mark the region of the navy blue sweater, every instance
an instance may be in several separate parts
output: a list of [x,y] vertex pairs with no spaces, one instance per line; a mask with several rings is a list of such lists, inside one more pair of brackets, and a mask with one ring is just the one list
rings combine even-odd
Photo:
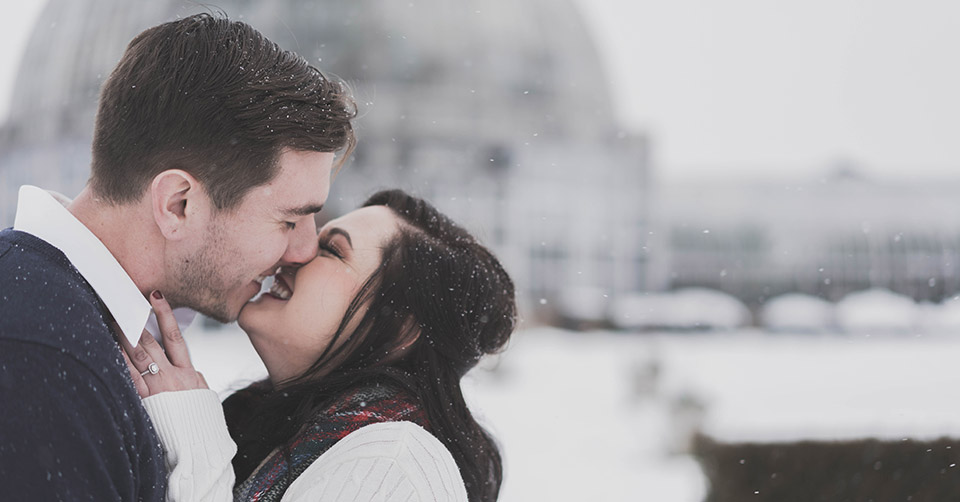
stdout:
[[166,474],[159,440],[132,383],[112,331],[109,312],[86,281],[59,250],[32,235],[9,229],[0,231],[0,499],[28,501],[83,500],[112,501],[163,500],[166,487]]

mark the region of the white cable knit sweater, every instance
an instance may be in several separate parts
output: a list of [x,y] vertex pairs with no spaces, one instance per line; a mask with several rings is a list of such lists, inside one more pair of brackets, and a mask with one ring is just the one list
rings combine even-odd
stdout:
[[[362,427],[338,442],[315,461],[293,482],[282,498],[284,502],[318,501],[364,501],[397,502],[434,501],[467,502],[466,490],[454,459],[439,440],[413,422],[385,422]],[[215,392],[204,389],[161,393],[143,400],[163,445],[168,473],[167,501],[233,501],[234,476],[231,461],[237,449],[228,433],[221,405]]]

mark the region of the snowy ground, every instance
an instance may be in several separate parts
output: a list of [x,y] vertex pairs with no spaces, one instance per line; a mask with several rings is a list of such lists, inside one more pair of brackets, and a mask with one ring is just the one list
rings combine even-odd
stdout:
[[[527,329],[516,334],[508,351],[469,374],[465,387],[474,410],[501,442],[505,458],[505,483],[501,500],[507,502],[534,500],[700,502],[707,490],[697,463],[684,452],[692,430],[699,428],[722,439],[752,441],[872,437],[903,438],[960,437],[960,400],[953,398],[953,389],[960,388],[960,375],[954,362],[960,353],[960,336],[831,336],[769,335],[748,331],[691,335],[600,333],[573,333],[552,329]],[[206,332],[194,327],[187,334],[195,361],[213,388],[224,393],[265,374],[246,338],[234,328]]]

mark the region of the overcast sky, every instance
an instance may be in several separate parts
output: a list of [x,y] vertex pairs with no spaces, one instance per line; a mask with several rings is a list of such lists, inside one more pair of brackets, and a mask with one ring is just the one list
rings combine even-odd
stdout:
[[[606,67],[617,112],[625,130],[648,133],[653,141],[656,176],[668,180],[780,174],[817,177],[839,161],[857,162],[865,171],[886,177],[960,177],[960,1],[945,0],[577,0],[593,32]],[[0,117],[5,117],[16,66],[41,2],[4,0],[4,15],[0,20]]]

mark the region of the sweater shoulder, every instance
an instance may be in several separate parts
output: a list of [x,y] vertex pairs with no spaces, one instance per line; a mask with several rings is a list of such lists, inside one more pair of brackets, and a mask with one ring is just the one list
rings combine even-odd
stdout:
[[5,361],[17,354],[30,352],[31,357],[39,359],[38,366],[29,372],[34,376],[45,374],[44,368],[60,364],[62,360],[69,359],[75,364],[86,368],[86,378],[96,379],[114,395],[135,396],[120,350],[108,325],[106,310],[92,288],[59,250],[30,234],[9,230],[0,231],[0,342],[6,349],[0,352],[0,361]]
[[0,232],[0,330],[0,340],[14,340],[53,347],[63,351],[83,355],[93,352],[91,345],[107,346],[114,342],[104,316],[105,309],[93,289],[58,249],[27,233],[7,229]]
[[453,456],[438,439],[417,424],[406,421],[373,423],[352,432],[322,455],[294,481],[283,500],[289,502],[304,500],[325,499],[335,494],[339,497],[358,497],[365,500],[426,500],[467,501],[463,480]]
[[417,456],[443,457],[450,455],[444,445],[434,436],[418,424],[408,421],[396,421],[370,424],[360,428],[348,435],[328,451],[331,457],[342,457],[346,458],[365,455],[373,455],[394,458],[400,458],[409,450],[414,450]]

